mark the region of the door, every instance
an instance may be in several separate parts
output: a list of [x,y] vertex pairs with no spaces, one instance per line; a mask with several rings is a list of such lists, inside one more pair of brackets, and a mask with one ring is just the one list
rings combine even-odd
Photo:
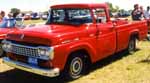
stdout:
[[106,14],[107,16],[105,9],[101,8],[97,8],[99,9],[95,9],[94,12],[94,16],[96,20],[96,25],[98,26],[96,26],[98,30],[97,40],[98,52],[99,52],[101,53],[99,59],[102,58],[103,58],[114,53],[116,49],[116,35],[115,28],[113,26],[112,22],[107,22],[107,19]]

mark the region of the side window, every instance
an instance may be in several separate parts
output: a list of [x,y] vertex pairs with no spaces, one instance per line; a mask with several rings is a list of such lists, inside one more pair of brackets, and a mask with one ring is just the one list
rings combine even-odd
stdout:
[[93,10],[94,14],[94,18],[95,17],[97,22],[102,23],[106,23],[107,21],[107,19],[105,9],[101,8],[98,8]]

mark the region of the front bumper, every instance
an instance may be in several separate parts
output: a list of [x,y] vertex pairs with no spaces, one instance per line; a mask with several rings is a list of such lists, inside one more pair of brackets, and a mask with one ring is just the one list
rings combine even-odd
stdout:
[[3,60],[4,63],[12,67],[13,67],[26,71],[37,74],[44,76],[50,77],[54,77],[59,76],[60,73],[59,68],[50,69],[46,69],[40,68],[36,66],[33,66],[23,63],[11,60],[7,57],[4,57]]

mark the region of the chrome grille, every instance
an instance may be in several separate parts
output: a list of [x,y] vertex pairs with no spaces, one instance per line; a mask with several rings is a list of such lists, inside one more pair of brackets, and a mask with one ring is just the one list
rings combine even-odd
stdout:
[[11,52],[16,54],[21,55],[33,57],[39,57],[38,53],[38,49],[31,47],[19,45],[12,45],[12,51]]
[[2,47],[5,52],[13,53],[18,55],[22,55],[26,56],[33,57],[40,59],[46,60],[53,59],[54,55],[54,48],[53,47],[43,46],[35,46],[25,45],[13,43],[11,41],[3,40],[2,43],[3,44]]

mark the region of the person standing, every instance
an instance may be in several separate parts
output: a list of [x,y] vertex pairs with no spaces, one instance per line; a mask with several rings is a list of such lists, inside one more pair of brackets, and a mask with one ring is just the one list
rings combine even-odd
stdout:
[[14,27],[16,23],[16,21],[14,16],[11,12],[10,14],[9,12],[7,22],[7,27]]
[[15,27],[16,22],[15,18],[14,18],[12,13],[9,13],[7,18],[5,17],[4,16],[5,16],[3,12],[2,14],[2,18],[3,17],[1,23],[0,24],[0,28],[9,28],[7,27],[11,28]]
[[144,11],[143,6],[140,6],[141,18],[139,19],[144,20],[145,19],[144,16]]
[[0,24],[2,21],[2,17],[0,13]]
[[146,11],[144,13],[144,17],[147,21],[148,20],[150,19],[150,6],[148,6]]
[[6,27],[7,19],[5,16],[5,12],[3,11],[2,11],[0,13],[0,22],[1,20],[0,24],[0,28],[2,28]]
[[134,21],[138,20],[137,21],[142,19],[142,14],[143,14],[141,10],[140,8],[139,10],[139,6],[140,5],[136,4],[134,5],[134,9],[131,14],[132,14],[132,20]]
[[[144,13],[144,17],[147,21],[148,30],[148,34],[150,34],[150,6],[147,6],[147,8],[145,12]],[[150,35],[148,39],[150,40]]]
[[1,21],[7,21],[7,18],[5,16],[5,12],[3,11],[0,12],[1,17]]

